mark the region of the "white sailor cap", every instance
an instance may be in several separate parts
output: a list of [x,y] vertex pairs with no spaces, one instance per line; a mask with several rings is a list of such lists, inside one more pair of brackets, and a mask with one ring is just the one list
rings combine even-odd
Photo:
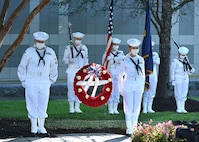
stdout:
[[155,42],[153,41],[151,41],[152,46],[156,45],[155,44]]
[[189,50],[187,47],[183,47],[183,46],[178,49],[178,50],[180,54],[184,55],[188,54]]
[[72,37],[77,38],[82,38],[86,35],[80,32],[76,32],[71,34],[74,36]]
[[121,42],[121,40],[117,38],[112,38],[112,43],[116,44],[120,44]]
[[42,41],[46,41],[49,37],[49,35],[47,33],[40,31],[38,32],[33,33],[33,36],[35,40]]
[[130,46],[135,47],[139,46],[141,43],[141,41],[137,39],[133,38],[127,40],[127,44]]

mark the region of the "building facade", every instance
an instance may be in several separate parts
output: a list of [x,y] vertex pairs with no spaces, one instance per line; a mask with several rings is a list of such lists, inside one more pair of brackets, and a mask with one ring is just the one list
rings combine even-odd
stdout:
[[[89,53],[89,63],[95,62],[101,64],[102,60],[102,56],[104,52],[106,47],[106,43],[108,23],[109,14],[108,11],[101,12],[96,15],[91,16],[89,12],[83,12],[80,14],[75,14],[71,16],[64,16],[59,14],[63,11],[63,9],[52,5],[48,5],[36,16],[31,24],[28,32],[25,37],[23,41],[19,46],[11,57],[6,65],[0,74],[0,84],[9,83],[19,83],[17,75],[17,67],[24,52],[26,48],[30,47],[34,44],[34,40],[32,34],[37,31],[43,31],[47,32],[50,36],[46,44],[54,49],[57,55],[59,63],[59,73],[58,82],[66,82],[66,65],[62,61],[63,56],[65,47],[69,44],[68,22],[72,23],[72,32],[79,31],[85,33],[86,36],[84,37],[83,42],[88,47]],[[198,58],[199,52],[199,7],[197,7],[197,0],[188,6],[181,10],[186,10],[187,15],[181,16],[176,23],[172,26],[172,38],[181,45],[189,47],[189,59],[191,63],[195,67],[196,71],[193,75],[196,79],[199,74],[199,62]],[[145,22],[145,15],[139,17],[135,19],[130,17],[125,17],[125,13],[119,12],[114,13],[113,27],[114,25],[113,36],[119,38],[122,40],[120,48],[125,54],[128,53],[127,42],[126,44],[127,39],[134,37],[142,40]],[[16,20],[9,33],[4,40],[2,46],[0,50],[0,56],[2,57],[7,49],[11,45],[18,35],[28,14],[32,11],[39,2],[39,0],[31,1],[29,7],[25,8],[18,18]],[[159,38],[155,29],[151,23],[152,40],[156,43],[154,50],[158,52],[159,50]],[[171,58],[177,57],[177,49],[171,40]],[[18,4],[18,1],[12,1],[11,9],[8,14],[9,15],[12,11]],[[175,22],[177,16],[173,15],[173,21]],[[3,4],[4,2],[0,1],[0,9]]]

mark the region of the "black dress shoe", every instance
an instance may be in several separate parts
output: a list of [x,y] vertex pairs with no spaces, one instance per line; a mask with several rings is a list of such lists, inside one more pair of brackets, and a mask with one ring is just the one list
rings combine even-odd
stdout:
[[37,133],[32,133],[31,131],[30,136],[31,137],[37,137]]
[[126,134],[127,137],[131,137],[131,134]]
[[50,134],[48,133],[38,133],[38,136],[43,138],[46,137],[50,137]]
[[38,136],[43,138],[48,137],[52,138],[53,137],[58,137],[50,133],[39,133]]

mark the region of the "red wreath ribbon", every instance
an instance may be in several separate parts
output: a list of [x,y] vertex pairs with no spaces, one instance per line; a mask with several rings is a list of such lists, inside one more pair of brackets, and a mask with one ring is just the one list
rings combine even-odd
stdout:
[[[79,99],[83,103],[89,106],[94,107],[98,107],[104,105],[109,99],[111,95],[112,91],[112,81],[110,73],[106,70],[104,66],[94,63],[83,66],[77,73],[74,79],[74,90],[76,95]],[[77,82],[82,81],[83,81],[87,80],[89,76],[92,76],[90,75],[94,75],[94,76],[99,78],[99,80],[107,80],[108,83],[104,84],[103,87],[102,91],[98,96],[94,97],[86,93],[88,92],[84,90],[84,86],[80,85],[77,85]]]

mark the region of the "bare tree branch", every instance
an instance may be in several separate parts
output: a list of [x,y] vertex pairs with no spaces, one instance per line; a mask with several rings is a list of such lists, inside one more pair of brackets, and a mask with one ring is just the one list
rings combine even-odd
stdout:
[[5,2],[4,0],[4,5],[3,5],[0,17],[0,29],[1,29],[4,23],[5,18],[6,20],[7,11],[9,7],[10,3],[10,0],[6,0]]
[[183,0],[183,1],[179,3],[180,4],[172,8],[172,11],[175,12],[180,9],[185,5],[189,3],[189,2],[193,2],[195,0]]
[[158,34],[159,35],[160,35],[160,31],[162,23],[161,25],[161,18],[162,17],[158,16],[162,14],[159,14],[159,9],[160,5],[159,4],[159,0],[156,1],[158,2],[155,3],[153,2],[150,9],[151,9],[151,15],[152,13],[151,21],[155,28]]
[[13,23],[20,13],[26,6],[29,2],[31,0],[25,0],[22,2],[21,3],[15,10],[5,24],[1,27],[0,34],[0,47],[1,47],[3,40],[4,39],[6,35],[9,31],[11,28]]
[[5,64],[6,64],[10,57],[18,46],[22,41],[23,40],[25,35],[27,32],[32,21],[37,14],[51,1],[49,0],[42,0],[42,1],[29,15],[26,20],[22,30],[21,31],[19,35],[12,45],[11,46],[6,52],[3,57],[0,63],[0,72],[1,72]]

